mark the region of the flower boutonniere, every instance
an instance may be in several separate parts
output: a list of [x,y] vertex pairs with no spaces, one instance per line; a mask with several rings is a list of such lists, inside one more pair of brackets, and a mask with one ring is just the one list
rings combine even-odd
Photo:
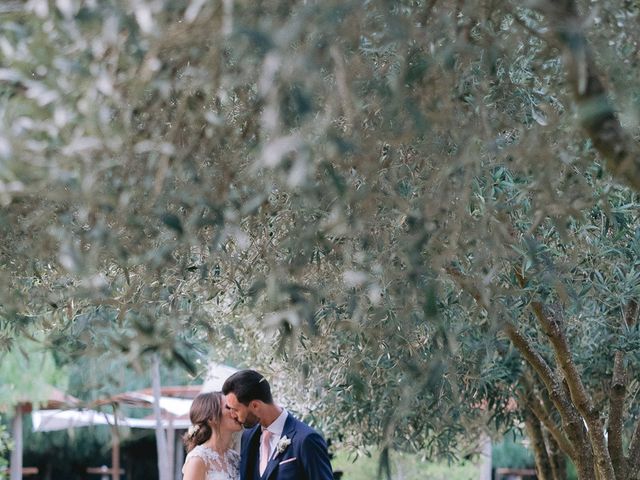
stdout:
[[278,454],[279,455],[283,453],[291,443],[291,438],[290,440],[287,436],[283,436],[278,442],[276,446],[276,450]]

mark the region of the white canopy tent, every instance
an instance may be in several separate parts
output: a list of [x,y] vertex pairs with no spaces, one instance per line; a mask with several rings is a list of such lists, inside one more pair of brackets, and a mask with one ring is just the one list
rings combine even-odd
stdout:
[[[165,396],[159,398],[160,408],[164,411],[175,416],[183,416],[188,415],[191,406],[192,400],[191,398],[180,398]],[[132,392],[127,394],[129,399],[138,400],[145,403],[152,404],[154,400],[154,396],[139,392]]]
[[[38,432],[42,432],[62,430],[96,425],[119,426],[131,428],[154,429],[156,426],[156,419],[142,419],[123,417],[117,417],[111,414],[86,409],[80,410],[62,410],[51,409],[47,410],[37,410],[32,412],[33,431]],[[186,429],[191,425],[189,420],[185,418],[177,418],[171,420],[163,419],[163,428]]]

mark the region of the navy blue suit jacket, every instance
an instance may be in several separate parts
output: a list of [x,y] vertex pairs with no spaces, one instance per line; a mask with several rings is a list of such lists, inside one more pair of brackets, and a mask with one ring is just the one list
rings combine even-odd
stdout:
[[[282,438],[286,437],[291,440],[290,445],[281,453],[275,451],[268,464],[260,480],[333,480],[333,474],[325,441],[320,434],[304,423],[296,419],[289,413],[286,419],[282,434]],[[254,476],[259,464],[259,452],[261,429],[259,424],[254,427],[243,432],[241,443],[240,480],[253,480]]]

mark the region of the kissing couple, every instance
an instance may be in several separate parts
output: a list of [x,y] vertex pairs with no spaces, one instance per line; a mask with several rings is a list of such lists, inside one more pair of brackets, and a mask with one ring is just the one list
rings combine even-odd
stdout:
[[[188,452],[182,471],[184,480],[333,480],[333,474],[325,441],[320,434],[273,401],[270,385],[263,375],[253,370],[241,370],[230,376],[223,385],[222,392],[201,393],[194,399],[190,411],[191,427],[183,438]],[[242,431],[240,455],[233,448],[233,434]]]

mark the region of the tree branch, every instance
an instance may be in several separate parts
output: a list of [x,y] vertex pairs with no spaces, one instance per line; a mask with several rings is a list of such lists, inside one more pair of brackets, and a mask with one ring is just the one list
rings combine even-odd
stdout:
[[640,418],[636,424],[636,425],[629,448],[629,454],[627,460],[627,472],[637,472],[640,468]]
[[[596,461],[596,466],[602,480],[614,480],[615,476],[610,457],[606,445],[603,426],[600,417],[582,383],[580,375],[573,360],[567,339],[561,326],[558,312],[546,312],[541,302],[532,301],[530,305],[542,329],[548,338],[553,348],[555,356],[566,383],[571,400],[571,404],[588,425],[587,431]],[[515,274],[521,287],[526,288],[527,281],[520,270],[516,269]],[[552,401],[556,404],[553,391],[546,387],[550,392]],[[559,386],[558,390],[564,390],[563,386]],[[563,411],[558,409],[562,416]]]
[[[636,424],[636,425],[629,447],[629,452],[628,456],[625,460],[626,472],[637,472],[640,468],[640,418]],[[639,305],[635,298],[628,303],[625,313],[625,323],[627,327],[633,327],[636,323],[639,309]],[[614,369],[614,378],[615,376],[615,367]]]
[[574,0],[540,2],[538,8],[548,19],[552,32],[564,49],[567,74],[580,115],[581,123],[597,150],[609,163],[609,168],[614,176],[640,191],[640,155],[634,141],[622,127],[614,107],[608,99],[608,93],[600,79],[600,73],[593,59]]
[[543,405],[533,400],[529,400],[527,404],[531,410],[549,432],[561,450],[571,458],[575,460],[575,451],[568,440],[560,429],[552,419],[550,413],[545,409]]
[[561,449],[553,437],[547,434],[546,438],[548,445],[548,449],[552,472],[554,480],[564,480],[567,478],[566,465],[566,454]]
[[617,480],[622,480],[626,479],[626,461],[624,457],[623,442],[623,418],[624,404],[626,393],[626,373],[623,363],[625,354],[621,351],[616,351],[615,356],[610,398],[608,430],[608,449],[615,472]]
[[[554,373],[545,360],[526,337],[510,321],[504,321],[503,329],[510,340],[523,357],[536,372],[544,384],[551,400],[561,416],[564,428],[570,441],[575,447],[575,464],[579,470],[580,478],[593,478],[593,458],[591,449],[586,440],[586,433],[582,417],[572,402],[563,384]],[[450,267],[445,267],[446,272],[453,277],[461,288],[469,293],[485,310],[489,311],[488,305],[475,285],[457,269]],[[524,283],[524,278],[517,272],[520,281]]]
[[551,400],[562,417],[563,425],[571,443],[576,447],[574,462],[578,470],[579,478],[594,478],[593,456],[591,448],[586,441],[586,435],[583,420],[565,392],[565,387],[555,376],[539,353],[535,350],[525,337],[512,325],[512,324],[506,323],[505,330],[512,342],[537,373],[545,384]]
[[[624,420],[624,404],[626,396],[628,379],[626,369],[624,366],[624,359],[625,355],[623,351],[615,351],[614,364],[611,386],[608,429],[608,448],[613,464],[617,480],[623,480],[627,478],[627,473],[628,469],[627,460],[624,455],[623,442]],[[634,298],[627,305],[624,312],[624,327],[630,327],[634,325],[638,309],[638,305]]]
[[526,409],[525,418],[525,426],[533,448],[536,466],[537,477],[541,480],[553,480],[551,465],[544,438],[539,417],[530,409]]
[[582,419],[564,391],[563,385],[553,373],[544,359],[533,347],[526,337],[511,323],[506,323],[505,331],[512,342],[524,358],[534,369],[544,384],[554,405],[562,417],[564,427],[571,442],[577,450],[567,449],[574,452],[574,463],[581,465],[592,464],[591,450],[586,443],[584,425]]
[[[570,347],[561,324],[560,310],[554,311],[545,308],[540,302],[532,301],[530,305],[543,331],[547,336],[553,348],[556,359],[566,381],[573,403],[588,426],[588,433],[596,460],[596,465],[602,480],[615,480],[615,473],[604,435],[604,428],[600,416],[594,405],[581,380],[580,374],[573,360]],[[516,275],[522,288],[526,286],[527,282],[521,272],[517,270]]]

